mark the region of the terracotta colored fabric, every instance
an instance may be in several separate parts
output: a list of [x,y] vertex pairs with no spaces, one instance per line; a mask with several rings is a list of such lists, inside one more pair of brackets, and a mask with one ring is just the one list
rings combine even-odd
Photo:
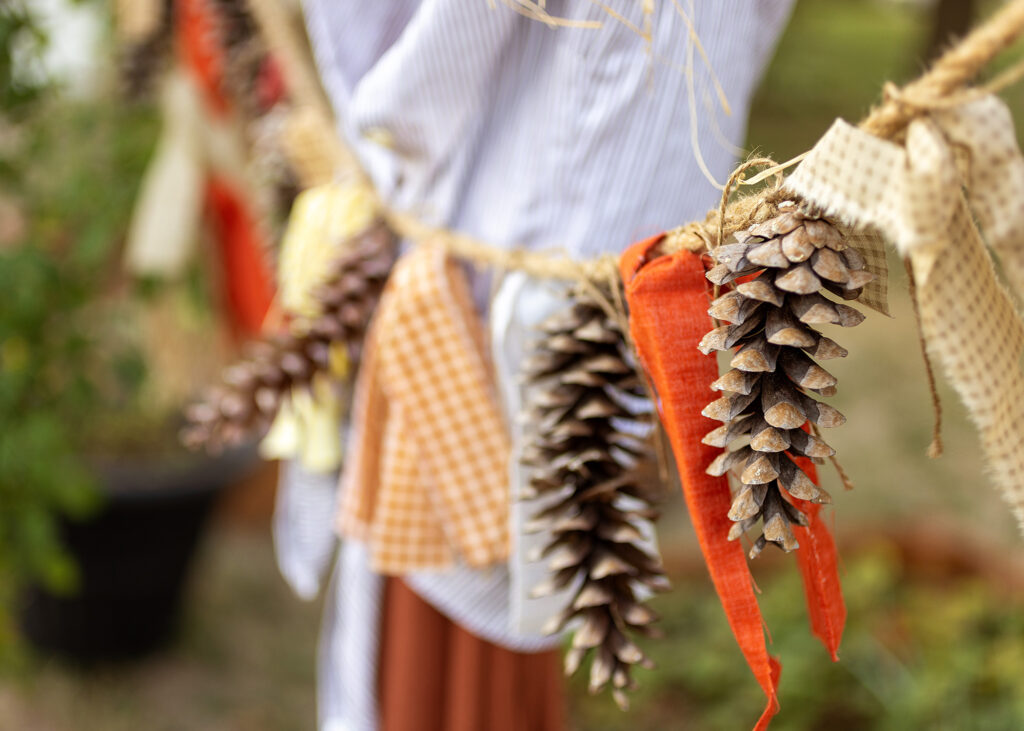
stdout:
[[274,288],[272,275],[265,259],[257,225],[237,188],[222,178],[212,177],[207,181],[206,196],[207,208],[222,263],[223,289],[232,326],[242,336],[258,335],[273,300]]
[[710,327],[707,311],[709,296],[701,257],[685,251],[646,262],[648,251],[661,240],[660,236],[631,246],[619,261],[630,312],[630,329],[641,361],[656,389],[662,422],[668,434],[680,474],[684,496],[706,564],[737,642],[769,701],[755,729],[764,729],[778,709],[776,689],[781,667],[767,652],[762,620],[742,543],[727,540],[731,496],[727,478],[707,476],[705,469],[719,451],[700,442],[704,435],[718,425],[700,414],[709,399],[708,385],[719,376],[715,357],[701,355],[696,346]]
[[[768,697],[768,704],[755,728],[765,729],[778,708],[776,692],[781,666],[768,655],[759,611],[742,544],[726,539],[731,524],[727,516],[731,498],[727,477],[709,477],[704,470],[718,452],[700,441],[717,424],[699,413],[710,399],[708,386],[718,375],[716,358],[699,353],[697,343],[712,325],[706,311],[710,300],[702,257],[688,252],[648,260],[648,253],[663,237],[658,236],[630,247],[620,262],[630,313],[631,332],[644,368],[648,371],[658,395],[660,412],[678,464],[687,505],[710,573],[737,641],[758,681]],[[840,589],[834,540],[819,514],[821,506],[798,500],[793,502],[811,518],[809,527],[794,529],[801,548],[797,552],[812,629],[835,660],[847,613]],[[816,483],[816,471],[808,460],[796,460]]]
[[[838,661],[838,653],[846,618],[846,608],[839,581],[837,552],[832,534],[819,513],[823,506],[793,498],[793,503],[808,516],[810,524],[807,528],[794,526],[794,533],[800,546],[796,553],[796,559],[802,575],[806,600],[812,631],[823,643],[834,661]],[[819,482],[814,464],[806,458],[796,458],[796,462],[815,483]]]
[[392,578],[387,580],[382,621],[382,641],[379,678],[380,731],[559,731],[565,727],[563,684],[557,651],[529,654],[513,652],[481,640],[452,622],[428,604],[399,579]]
[[368,335],[353,404],[354,436],[343,472],[338,524],[340,533],[367,542],[374,571],[390,575],[450,566],[457,556],[471,567],[485,566],[507,558],[509,552],[507,470],[510,446],[485,354],[480,320],[474,309],[464,271],[439,248],[421,244],[400,260],[391,276]]
[[180,56],[202,88],[204,97],[210,108],[217,113],[226,113],[229,108],[229,102],[222,92],[221,86],[224,72],[224,57],[218,44],[217,31],[217,20],[209,0],[176,0],[176,25],[178,29],[178,47]]

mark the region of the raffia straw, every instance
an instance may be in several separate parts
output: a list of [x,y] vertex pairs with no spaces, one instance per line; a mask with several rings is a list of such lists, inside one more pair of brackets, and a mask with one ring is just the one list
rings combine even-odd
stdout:
[[[777,213],[780,196],[779,190],[784,178],[783,171],[792,161],[780,165],[768,156],[747,160],[734,171],[724,187],[718,208],[710,212],[703,222],[693,222],[669,231],[659,248],[658,253],[669,254],[683,250],[694,252],[711,251],[737,232],[769,218]],[[750,168],[768,166],[767,174],[776,176],[776,182],[765,191],[731,200],[733,192],[743,182],[743,176]],[[760,181],[765,179],[763,173],[756,176]]]
[[[898,94],[887,99],[861,122],[860,128],[886,140],[894,138],[922,111],[963,90],[996,56],[1014,43],[1024,30],[1024,0],[1014,0],[1005,5],[985,22],[943,54],[923,76],[905,86]],[[904,100],[914,100],[912,105]]]

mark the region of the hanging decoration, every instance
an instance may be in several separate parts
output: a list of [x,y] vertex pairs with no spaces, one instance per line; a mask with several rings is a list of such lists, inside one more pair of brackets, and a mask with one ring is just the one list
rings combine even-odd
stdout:
[[[652,663],[632,640],[633,634],[651,634],[657,615],[641,601],[644,593],[668,588],[660,561],[643,532],[657,516],[651,504],[654,476],[651,441],[653,409],[634,365],[622,329],[593,295],[579,287],[569,296],[566,307],[540,323],[541,336],[522,368],[527,381],[525,411],[522,418],[528,437],[521,456],[529,481],[524,498],[544,506],[526,527],[527,532],[542,532],[548,540],[537,558],[547,562],[551,577],[532,592],[540,597],[572,586],[568,604],[544,628],[553,634],[578,621],[565,662],[566,672],[572,675],[591,653],[589,688],[594,694],[610,683],[615,701],[623,708],[629,706],[625,691],[635,686],[629,670],[634,664],[652,668]],[[603,302],[611,300],[611,293],[600,292]]]
[[511,450],[487,359],[482,323],[474,305],[466,272],[443,248],[425,245],[412,250],[396,263],[369,331],[353,399],[353,453],[344,466],[340,482],[339,533],[367,544],[371,569],[380,574],[398,576],[412,572],[454,568],[458,564],[480,569],[509,558],[507,466]]
[[[642,365],[650,377],[659,400],[659,414],[669,438],[682,483],[684,496],[702,553],[732,629],[746,659],[769,701],[756,728],[765,728],[777,709],[776,689],[781,666],[767,653],[763,619],[757,604],[753,582],[741,544],[729,537],[734,528],[729,516],[732,500],[727,476],[706,467],[721,455],[719,450],[702,439],[715,423],[701,412],[707,402],[708,385],[719,377],[714,355],[702,355],[696,348],[705,336],[710,319],[706,312],[710,293],[702,256],[685,250],[661,256],[666,237],[659,236],[633,246],[623,255],[621,267],[630,314],[630,330]],[[845,620],[845,608],[839,585],[835,548],[831,534],[819,514],[819,505],[794,498],[793,505],[807,516],[806,526],[799,525],[793,530],[802,547],[798,554],[812,629],[835,660]],[[798,458],[798,466],[815,482],[814,466]]]
[[[819,462],[836,452],[816,434],[818,429],[841,425],[846,420],[837,410],[810,395],[832,396],[836,389],[836,378],[815,362],[847,356],[847,351],[814,327],[831,324],[849,327],[860,324],[865,317],[855,308],[825,296],[829,294],[842,300],[856,300],[875,275],[865,270],[865,260],[830,221],[804,212],[792,204],[780,207],[781,213],[736,235],[737,243],[721,245],[710,252],[717,265],[705,274],[710,282],[730,289],[712,302],[707,314],[726,323],[705,334],[697,348],[704,354],[735,349],[727,372],[711,384],[711,389],[725,394],[702,410],[704,416],[724,423],[703,438],[705,444],[726,450],[706,468],[709,475],[720,476],[733,472],[741,484],[728,513],[734,524],[728,536],[735,540],[761,523],[762,530],[749,554],[753,559],[770,542],[789,552],[799,547],[791,526],[808,526],[808,517],[791,503],[789,496],[816,503],[831,503],[831,497],[808,477],[792,458],[799,455]],[[743,446],[728,448],[739,439]],[[804,431],[809,422],[815,433]]]
[[[534,497],[549,498],[532,525],[550,535],[542,556],[553,572],[548,589],[572,587],[571,602],[552,622],[552,630],[578,622],[566,666],[576,670],[591,653],[590,684],[596,690],[608,685],[623,706],[632,666],[648,662],[631,635],[649,632],[655,615],[643,604],[639,587],[660,589],[665,579],[631,517],[653,518],[642,470],[650,461],[647,442],[622,426],[647,418],[629,406],[644,396],[628,353],[627,334],[656,393],[657,411],[671,443],[695,532],[728,621],[768,702],[756,728],[765,729],[778,708],[776,692],[781,666],[767,651],[763,621],[740,536],[761,526],[750,556],[772,543],[797,555],[813,632],[836,660],[847,612],[840,591],[835,544],[820,509],[832,499],[818,484],[814,464],[835,455],[817,431],[843,422],[837,410],[818,399],[835,393],[836,379],[818,363],[847,354],[819,325],[855,326],[864,316],[850,301],[885,311],[885,272],[878,232],[894,242],[913,272],[923,335],[975,417],[998,483],[1024,526],[1024,378],[1019,371],[1024,325],[998,281],[984,243],[993,247],[1014,284],[1024,283],[1021,210],[1014,197],[1024,186],[1024,168],[1007,111],[989,95],[1024,76],[1024,64],[1017,64],[984,87],[968,87],[978,73],[1024,32],[1024,0],[1014,0],[942,57],[928,73],[902,89],[887,88],[883,102],[858,128],[839,121],[811,153],[744,180],[747,164],[729,180],[720,207],[705,218],[631,247],[620,260],[574,261],[556,254],[500,249],[458,232],[433,227],[388,206],[370,187],[363,205],[378,219],[317,290],[315,315],[295,319],[287,336],[263,343],[250,359],[226,373],[227,384],[193,411],[188,441],[213,448],[265,429],[297,392],[323,399],[315,375],[350,369],[394,257],[396,237],[481,265],[577,284],[568,307],[545,322],[537,349],[525,365],[530,439],[524,459]],[[304,130],[318,136],[316,145],[300,145],[318,175],[364,177],[335,133],[313,71],[280,5],[272,0],[248,0],[261,33],[277,59]],[[737,185],[757,183],[772,174],[777,181],[748,196],[732,195]],[[730,370],[720,375],[714,353],[731,351]],[[728,481],[730,471],[740,479],[734,496]],[[709,405],[710,389],[724,394]],[[787,179],[783,170],[800,163]]]
[[152,92],[156,80],[169,59],[171,46],[172,0],[116,0],[114,7],[115,30],[119,48],[117,59],[119,79],[122,91],[131,99],[143,98]]

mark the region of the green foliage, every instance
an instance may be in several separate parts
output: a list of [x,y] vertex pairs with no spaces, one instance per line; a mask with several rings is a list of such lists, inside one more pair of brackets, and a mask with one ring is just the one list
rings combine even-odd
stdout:
[[[761,605],[773,640],[771,651],[784,663],[779,696],[782,710],[771,726],[778,730],[839,729],[963,729],[1010,730],[1024,727],[1024,697],[1018,687],[1024,672],[1024,615],[1020,601],[1009,601],[995,588],[969,578],[930,583],[903,571],[896,556],[883,547],[857,556],[848,564],[842,582],[850,613],[838,663],[832,663],[820,643],[810,634],[799,575],[792,565],[762,581]],[[671,593],[655,600],[667,638],[647,643],[659,668],[638,677],[642,687],[634,694],[634,710],[621,714],[607,698],[588,698],[581,682],[574,681],[574,711],[581,720],[580,727],[615,731],[675,728],[716,731],[753,725],[765,702],[738,649],[705,576],[678,582]]]
[[[110,323],[98,304],[116,283],[116,262],[136,188],[155,138],[156,121],[151,109],[126,107],[108,98],[74,102],[61,98],[39,73],[25,73],[18,62],[33,62],[32,44],[43,41],[25,4],[0,4],[0,143],[5,148],[0,173],[0,194],[23,218],[12,239],[0,243],[0,495],[0,601],[7,607],[18,585],[32,579],[60,592],[75,589],[75,566],[60,544],[59,517],[83,517],[98,506],[95,478],[82,460],[83,446],[89,442],[96,413],[129,399],[145,375],[141,358],[131,344],[110,336]],[[0,625],[0,646],[6,629]]]
[[34,21],[25,4],[14,0],[6,0],[0,7],[0,107],[6,116],[14,116],[30,106],[47,88],[45,80],[37,78],[26,72],[38,59],[41,51],[45,45],[45,36]]

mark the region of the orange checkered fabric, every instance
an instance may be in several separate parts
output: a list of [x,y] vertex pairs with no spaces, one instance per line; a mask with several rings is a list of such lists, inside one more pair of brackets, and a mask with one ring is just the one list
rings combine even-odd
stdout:
[[367,542],[374,571],[397,576],[411,571],[451,566],[457,559],[470,566],[484,566],[507,558],[509,547],[507,469],[510,447],[486,356],[481,322],[474,309],[464,273],[441,249],[427,245],[417,247],[399,261],[389,280],[367,338],[353,404],[353,435],[342,475],[338,527],[340,534]]

